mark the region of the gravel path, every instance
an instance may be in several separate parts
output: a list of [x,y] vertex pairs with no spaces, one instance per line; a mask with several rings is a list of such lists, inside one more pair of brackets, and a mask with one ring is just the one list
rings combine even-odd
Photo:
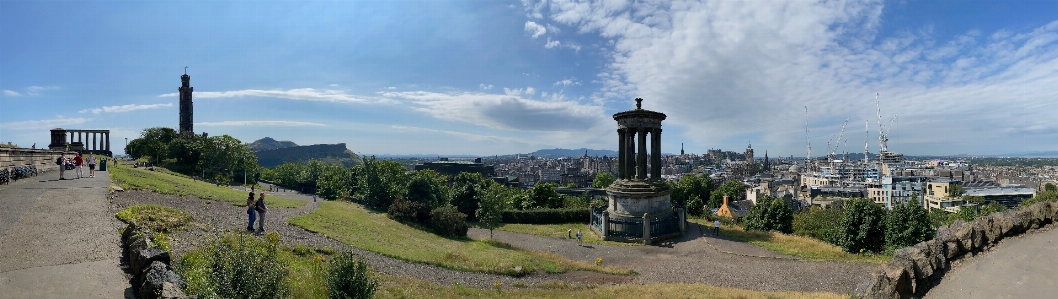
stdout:
[[976,256],[957,261],[939,283],[930,290],[923,298],[1054,298],[1058,291],[1058,287],[1053,278],[1058,268],[1058,231],[1052,225],[1039,231],[1004,240],[1000,244],[984,253]]
[[[292,192],[265,192],[285,197],[309,201],[305,206],[295,209],[269,209],[266,230],[279,232],[286,244],[319,245],[356,252],[367,260],[376,271],[392,275],[406,276],[446,285],[459,284],[490,289],[495,281],[502,282],[505,287],[519,284],[530,285],[559,282],[573,284],[703,283],[718,286],[767,291],[824,291],[847,294],[877,266],[869,264],[805,261],[766,250],[750,244],[704,235],[697,224],[691,223],[687,229],[691,232],[682,239],[654,246],[620,246],[593,244],[579,246],[572,240],[498,231],[493,232],[496,239],[524,249],[543,251],[550,245],[552,251],[571,259],[594,263],[595,259],[601,257],[606,265],[635,269],[640,275],[633,276],[612,275],[586,271],[577,271],[561,274],[539,274],[521,278],[450,270],[438,267],[399,260],[361,249],[288,224],[287,219],[315,210],[318,206],[310,197]],[[171,237],[176,255],[205,244],[208,238],[225,232],[240,231],[246,226],[245,209],[227,203],[141,191],[115,192],[110,209],[115,212],[134,204],[146,203],[173,207],[190,212],[199,226]],[[472,229],[469,234],[472,238],[488,238],[488,230]]]

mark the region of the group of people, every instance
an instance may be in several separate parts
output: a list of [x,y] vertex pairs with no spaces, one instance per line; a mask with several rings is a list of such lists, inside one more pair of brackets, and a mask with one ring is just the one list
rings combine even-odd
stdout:
[[246,207],[249,220],[246,228],[248,232],[254,232],[254,224],[255,220],[258,222],[257,233],[264,233],[265,216],[268,210],[265,201],[265,193],[261,192],[256,200],[255,198],[255,194],[253,190],[251,190],[248,195]]
[[94,179],[95,168],[97,160],[95,155],[89,154],[86,159],[81,153],[77,153],[73,158],[68,158],[65,153],[62,153],[55,163],[60,166],[59,167],[60,180],[65,180],[65,170],[74,170],[78,179],[83,178],[83,173],[82,169],[85,164],[87,164],[89,171],[89,177]]

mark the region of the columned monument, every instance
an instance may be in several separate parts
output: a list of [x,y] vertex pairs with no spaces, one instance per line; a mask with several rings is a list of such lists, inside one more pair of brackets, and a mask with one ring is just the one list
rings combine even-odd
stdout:
[[[617,180],[607,188],[608,200],[606,207],[592,207],[592,228],[606,240],[651,243],[664,239],[682,236],[685,229],[685,209],[681,207],[674,207],[670,201],[671,188],[661,177],[661,122],[666,119],[666,114],[642,109],[642,98],[636,98],[636,109],[618,113],[612,117],[618,122],[618,171]],[[649,156],[647,149],[649,143]]]
[[51,150],[65,151],[69,150],[100,155],[112,156],[110,140],[110,130],[72,130],[57,128],[51,130],[51,142],[48,147]]
[[190,77],[187,75],[185,66],[185,74],[181,76],[182,85],[178,89],[180,98],[179,101],[179,133],[182,135],[194,135],[193,126],[193,107],[192,96],[193,88],[189,84]]

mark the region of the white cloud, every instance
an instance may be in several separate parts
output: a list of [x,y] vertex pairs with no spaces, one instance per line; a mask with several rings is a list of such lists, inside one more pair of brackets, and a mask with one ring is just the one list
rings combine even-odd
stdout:
[[383,93],[385,97],[408,100],[413,105],[418,106],[417,110],[431,115],[439,119],[463,122],[497,129],[517,131],[548,131],[581,132],[612,124],[605,122],[606,117],[601,106],[591,106],[574,102],[542,101],[523,98],[518,95],[514,91],[525,92],[517,89],[505,95],[468,92],[456,93],[439,93],[422,91],[412,92],[393,92]]
[[59,87],[55,86],[30,86],[26,88],[26,94],[34,96],[39,96],[42,91],[59,89]]
[[90,112],[94,114],[98,114],[104,112],[109,113],[113,113],[128,112],[137,110],[154,109],[166,107],[171,107],[174,105],[171,103],[167,103],[163,104],[150,104],[142,105],[130,104],[118,106],[106,106],[98,108],[93,108],[80,110],[79,113],[85,113]]
[[391,86],[386,88],[389,90],[394,90],[397,88],[395,87]]
[[481,141],[511,143],[526,143],[522,138],[516,138],[500,136],[475,134],[448,130],[442,130],[425,128],[408,126],[401,126],[391,126],[392,129],[400,131],[413,132],[417,132],[440,133],[458,137],[468,141],[480,142]]
[[[311,101],[332,102],[357,103],[367,103],[375,101],[348,94],[344,91],[338,90],[318,90],[311,88],[282,90],[281,89],[265,90],[252,89],[231,91],[213,92],[193,92],[193,98],[197,99],[220,98],[247,97],[264,97]],[[161,97],[177,97],[180,93],[166,93],[158,96]]]
[[486,85],[482,83],[482,84],[479,85],[479,88],[483,90],[491,90],[493,87],[493,85]]
[[536,38],[543,35],[547,33],[547,29],[543,26],[536,23],[532,21],[527,21],[524,26],[524,31],[531,33],[533,38]]
[[579,85],[582,83],[575,78],[567,78],[569,79],[564,79],[556,82],[552,85],[557,86],[567,87],[572,86]]
[[331,84],[328,86],[333,87],[337,87],[340,85],[338,84]]
[[3,90],[3,94],[6,96],[14,97],[18,97],[22,95],[21,94],[17,92],[10,90],[5,90],[7,89]]
[[317,123],[293,121],[222,121],[220,122],[199,122],[194,124],[197,126],[277,126],[296,127],[315,126],[322,127],[327,125]]
[[558,40],[554,40],[548,37],[544,47],[549,49],[556,48],[565,48],[572,49],[578,52],[581,48],[581,46],[576,44],[577,43],[569,42],[563,43]]
[[66,118],[58,115],[56,118],[44,120],[16,121],[12,122],[0,123],[0,125],[6,129],[20,130],[37,129],[51,129],[71,125],[82,124],[92,119],[80,118]]
[[[1058,90],[1044,87],[1058,85],[1058,21],[1028,31],[967,32],[956,37],[936,36],[930,28],[891,36],[881,36],[883,2],[795,1],[779,5],[766,1],[676,1],[671,3],[612,1],[576,1],[526,2],[526,10],[546,12],[540,19],[560,23],[613,41],[609,64],[597,79],[603,86],[597,96],[609,99],[645,98],[644,107],[669,114],[668,123],[686,128],[687,136],[703,147],[744,146],[746,136],[784,152],[804,152],[804,105],[809,107],[814,136],[837,134],[842,120],[849,117],[852,124],[870,120],[875,128],[874,92],[882,92],[883,119],[899,112],[902,123],[893,130],[889,148],[910,153],[942,154],[1021,147],[1027,139],[1038,148],[1058,147],[1058,132],[1046,128],[1058,128],[1058,120],[1048,113],[1058,110]],[[566,43],[548,39],[547,48],[565,47]],[[967,141],[960,132],[973,132],[977,141]],[[872,151],[877,151],[877,136],[873,134]],[[827,140],[812,139],[819,149]],[[961,144],[965,149],[948,146],[936,148],[943,144]]]

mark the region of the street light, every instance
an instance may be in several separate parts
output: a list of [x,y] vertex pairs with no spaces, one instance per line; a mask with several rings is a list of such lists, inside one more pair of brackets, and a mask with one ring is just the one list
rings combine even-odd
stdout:
[[123,155],[127,157],[128,153],[127,152],[128,148],[127,147],[128,143],[128,139],[127,137],[123,138],[125,139],[125,150],[124,148],[125,155]]

